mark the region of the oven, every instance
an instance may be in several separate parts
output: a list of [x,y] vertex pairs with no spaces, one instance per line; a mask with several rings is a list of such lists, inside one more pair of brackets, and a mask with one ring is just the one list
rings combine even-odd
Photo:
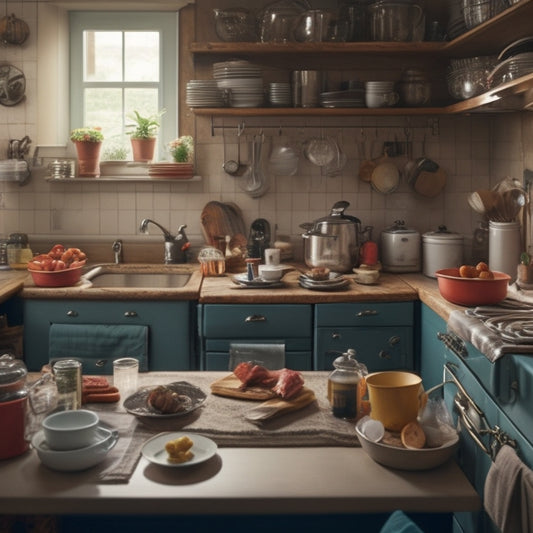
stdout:
[[[461,432],[461,444],[458,454],[457,461],[483,500],[485,481],[493,461],[502,445],[507,444],[514,448],[525,465],[533,469],[533,402],[531,398],[533,391],[533,356],[506,355],[494,363],[490,361],[473,346],[451,333],[443,333],[438,335],[445,345],[445,360],[443,376],[445,402]],[[455,513],[454,518],[454,533],[498,533],[498,529],[485,511],[481,510],[473,513]]]

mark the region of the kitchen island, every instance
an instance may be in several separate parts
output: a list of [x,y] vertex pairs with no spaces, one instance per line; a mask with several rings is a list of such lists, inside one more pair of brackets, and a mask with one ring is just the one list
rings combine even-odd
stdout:
[[[432,470],[415,472],[390,469],[377,464],[357,445],[354,431],[354,446],[261,446],[261,437],[254,446],[219,445],[216,455],[203,463],[183,468],[173,468],[152,464],[142,456],[127,482],[102,482],[98,477],[98,467],[82,472],[63,473],[53,471],[41,464],[35,450],[30,450],[18,457],[0,462],[0,475],[3,481],[0,490],[0,514],[107,515],[207,515],[211,516],[248,515],[325,515],[338,516],[360,514],[389,513],[396,509],[417,513],[446,513],[478,509],[480,504],[479,497],[453,460]],[[220,378],[224,373],[189,372],[140,374],[140,384],[185,380],[191,383],[201,383]],[[304,373],[305,380],[326,380],[328,372]],[[317,393],[317,401],[325,416],[331,416],[327,409],[327,400]],[[211,405],[217,401],[211,394]],[[128,413],[123,413],[123,417],[134,417]],[[346,421],[350,433],[353,426]],[[100,409],[95,403],[90,408]],[[194,439],[194,428],[189,432]],[[111,410],[121,410],[119,405]],[[186,426],[180,431],[189,431]]]

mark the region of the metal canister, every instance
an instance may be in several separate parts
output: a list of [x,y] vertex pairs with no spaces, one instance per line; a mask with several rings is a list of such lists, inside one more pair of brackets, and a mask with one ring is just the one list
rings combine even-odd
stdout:
[[73,410],[81,408],[82,402],[82,366],[80,361],[73,359],[60,359],[55,362],[53,366],[53,371],[57,387],[58,395],[58,408],[61,410]]
[[333,362],[335,369],[330,375],[328,379],[328,399],[332,408],[333,415],[338,418],[353,419],[357,419],[364,415],[362,402],[364,377],[368,374],[366,366],[355,359],[356,351],[350,348]]

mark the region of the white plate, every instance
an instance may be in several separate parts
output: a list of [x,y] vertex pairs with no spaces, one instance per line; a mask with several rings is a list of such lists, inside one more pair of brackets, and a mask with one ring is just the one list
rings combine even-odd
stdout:
[[[148,440],[143,446],[141,453],[150,462],[164,466],[173,467],[182,467],[189,466],[203,462],[214,456],[217,450],[217,444],[209,438],[188,432],[165,432],[157,435]],[[183,436],[187,436],[194,442],[191,450],[194,455],[191,460],[183,463],[172,463],[167,460],[168,455],[165,449],[165,445],[168,441],[177,439]]]

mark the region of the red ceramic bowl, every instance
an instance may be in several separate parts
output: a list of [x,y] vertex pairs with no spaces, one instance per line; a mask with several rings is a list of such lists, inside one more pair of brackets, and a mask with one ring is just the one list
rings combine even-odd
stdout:
[[508,284],[511,278],[508,274],[500,272],[494,271],[494,279],[465,278],[459,276],[459,268],[450,268],[436,271],[439,289],[442,296],[447,300],[452,303],[465,306],[494,305],[502,301],[507,295]]
[[29,270],[36,286],[43,287],[63,287],[75,285],[80,280],[82,272],[83,266],[55,271],[41,271]]

